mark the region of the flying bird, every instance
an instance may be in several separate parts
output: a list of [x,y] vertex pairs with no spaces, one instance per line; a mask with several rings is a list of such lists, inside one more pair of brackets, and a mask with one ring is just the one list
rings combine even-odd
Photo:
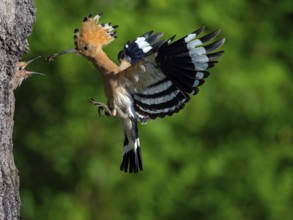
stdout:
[[37,59],[41,57],[39,56],[26,62],[22,61],[17,62],[15,66],[15,73],[12,78],[12,82],[13,90],[14,90],[19,86],[22,84],[23,80],[32,75],[35,74],[44,75],[41,73],[29,71],[26,70],[26,67],[31,63]]
[[120,171],[127,171],[136,173],[143,170],[140,142],[139,140],[137,122],[144,124],[148,120],[170,116],[174,113],[180,111],[190,99],[190,96],[198,93],[199,87],[209,75],[208,69],[212,67],[218,62],[217,60],[223,53],[223,51],[213,52],[224,44],[225,39],[223,38],[210,42],[219,35],[220,30],[208,34],[201,37],[198,36],[204,31],[205,27],[200,28],[180,39],[174,42],[175,36],[167,40],[160,40],[164,33],[156,33],[149,31],[132,41],[128,41],[118,55],[119,65],[115,64],[106,54],[102,48],[107,45],[117,38],[116,31],[117,25],[98,23],[102,14],[99,14],[93,17],[90,15],[84,18],[80,29],[74,29],[74,48],[56,53],[47,58],[48,61],[53,61],[55,57],[63,54],[76,53],[85,57],[93,63],[97,70],[101,73],[104,90],[107,100],[107,104],[102,103],[90,98],[90,102],[96,106],[100,112],[107,116],[118,116],[121,120],[124,132],[123,157],[120,167]]

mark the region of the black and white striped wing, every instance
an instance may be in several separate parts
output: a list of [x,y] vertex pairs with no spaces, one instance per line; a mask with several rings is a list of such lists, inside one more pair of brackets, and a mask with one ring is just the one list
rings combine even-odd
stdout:
[[171,80],[166,77],[162,77],[162,79],[154,83],[147,87],[143,90],[133,94],[134,105],[137,112],[138,116],[147,118],[154,119],[158,117],[162,118],[166,116],[166,115],[170,116],[174,113],[178,112],[184,107],[185,103],[189,101],[189,95],[184,92],[180,91]]
[[172,38],[163,45],[159,49],[156,59],[157,64],[165,75],[175,84],[175,86],[183,92],[193,95],[197,94],[199,90],[199,86],[203,84],[205,80],[204,79],[209,76],[208,69],[214,66],[218,62],[217,60],[223,53],[224,51],[212,52],[221,46],[222,46],[225,40],[224,38],[211,43],[209,42],[213,39],[219,35],[220,30],[211,33],[199,38],[198,37],[204,29],[204,27],[201,28],[173,43],[171,43],[174,38]]
[[167,115],[171,115],[176,112],[183,108],[185,103],[189,101],[189,95],[184,92],[180,91],[175,85],[157,66],[155,61],[156,53],[153,53],[145,58],[134,65],[123,71],[119,75],[120,77],[119,82],[126,86],[128,90],[132,96],[136,112],[139,117],[144,120],[149,118],[152,119],[159,117],[163,118]]
[[209,41],[215,38],[221,31],[218,31],[208,34],[200,38],[197,36],[205,29],[203,27],[173,43],[172,44],[173,37],[160,46],[156,52],[146,57],[135,65],[137,69],[134,71],[129,71],[128,77],[131,81],[130,86],[135,108],[139,116],[145,117],[153,119],[159,117],[163,118],[167,115],[171,115],[176,112],[180,111],[190,99],[190,95],[197,94],[200,85],[204,83],[205,78],[209,76],[208,69],[215,65],[217,59],[221,56],[223,52],[212,52],[224,43],[224,39],[209,43]]
[[127,62],[131,65],[135,64],[144,57],[149,54],[156,50],[157,50],[158,47],[164,43],[166,42],[164,41],[158,41],[158,40],[163,34],[164,33],[159,33],[153,34],[153,31],[150,31],[146,33],[138,37],[137,37],[135,41],[128,41],[125,45],[123,50],[119,52],[118,56],[118,60],[122,61],[123,60]]

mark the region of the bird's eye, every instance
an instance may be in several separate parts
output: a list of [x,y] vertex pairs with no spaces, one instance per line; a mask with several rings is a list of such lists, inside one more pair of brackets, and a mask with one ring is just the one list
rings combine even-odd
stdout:
[[22,67],[19,67],[19,71],[23,70],[22,69]]
[[88,50],[88,47],[86,46],[82,49],[87,50]]

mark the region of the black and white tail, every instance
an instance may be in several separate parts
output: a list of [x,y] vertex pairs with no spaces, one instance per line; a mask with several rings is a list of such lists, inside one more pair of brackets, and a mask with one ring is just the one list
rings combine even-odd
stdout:
[[138,130],[137,123],[136,119],[132,119],[128,118],[127,119],[123,119],[124,136],[125,136],[124,142],[123,153],[123,159],[120,168],[120,170],[125,172],[129,171],[131,174],[132,172],[136,173],[140,170],[141,172],[143,169],[141,153],[140,144],[138,134]]

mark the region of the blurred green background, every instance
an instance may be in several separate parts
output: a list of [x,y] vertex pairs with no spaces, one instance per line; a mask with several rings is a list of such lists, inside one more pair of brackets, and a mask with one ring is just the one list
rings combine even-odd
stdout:
[[55,52],[73,47],[73,30],[80,27],[83,18],[89,14],[105,12],[101,22],[118,24],[118,39],[104,49],[116,63],[118,52],[126,42],[149,30],[163,31],[166,39],[175,34],[180,38],[203,25],[208,25],[205,33],[221,28],[226,41],[224,47],[225,53],[216,67],[211,70],[212,74],[201,88],[199,94],[179,113],[161,120],[151,121],[145,126],[139,127],[145,171],[136,175],[120,172],[119,168],[122,157],[123,133],[118,118],[98,117],[97,110],[88,103],[88,96],[105,102],[100,76],[91,63],[84,58],[76,55],[59,56],[51,65],[44,60],[39,60],[27,68],[47,75],[30,77],[15,91],[16,101],[14,136],[14,153],[20,177],[22,203],[21,220],[90,220],[94,219],[117,220],[137,219],[142,220],[157,219],[262,220],[293,220],[293,121],[292,117],[293,89],[292,83],[293,37],[292,27],[293,17],[293,5],[291,0],[276,1],[262,0],[251,1],[237,0],[200,1],[150,0],[138,1],[126,0],[64,1],[56,0],[46,1],[36,0],[37,18],[30,41],[30,52],[22,58],[26,60],[39,55],[46,56]]

